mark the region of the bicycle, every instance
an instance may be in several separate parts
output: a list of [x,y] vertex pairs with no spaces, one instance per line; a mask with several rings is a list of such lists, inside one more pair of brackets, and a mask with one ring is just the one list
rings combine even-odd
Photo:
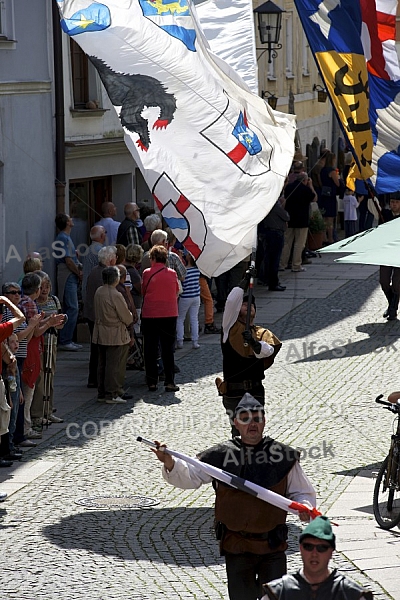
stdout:
[[385,409],[396,415],[397,423],[395,433],[392,434],[389,452],[387,456],[382,464],[378,473],[374,488],[373,501],[373,510],[376,521],[382,529],[388,530],[394,527],[400,523],[400,405],[381,400],[383,394],[376,398],[375,402],[384,405]]

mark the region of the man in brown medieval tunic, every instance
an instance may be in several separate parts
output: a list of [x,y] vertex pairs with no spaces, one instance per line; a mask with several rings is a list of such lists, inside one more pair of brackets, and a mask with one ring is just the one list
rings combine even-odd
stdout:
[[[246,492],[215,480],[196,466],[191,465],[164,452],[162,447],[154,451],[163,465],[163,477],[170,484],[182,489],[197,489],[203,484],[212,483],[216,493],[215,510],[215,520],[217,537],[220,541],[221,554],[225,557],[230,600],[255,600],[262,595],[262,585],[286,573],[286,555],[287,541],[286,512]],[[310,507],[315,507],[315,491],[300,466],[297,450],[262,435],[265,425],[264,407],[247,392],[236,408],[234,423],[241,436],[222,443],[200,453],[197,459]],[[309,520],[308,512],[300,513],[301,520]]]

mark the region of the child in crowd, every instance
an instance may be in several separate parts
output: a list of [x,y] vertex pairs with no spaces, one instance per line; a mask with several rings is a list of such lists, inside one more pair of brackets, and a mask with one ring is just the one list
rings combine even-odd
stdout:
[[344,215],[344,219],[345,237],[349,237],[357,233],[356,225],[358,220],[357,209],[359,205],[359,202],[351,189],[346,187],[345,194],[343,198]]
[[200,347],[198,343],[199,331],[198,315],[200,304],[200,272],[196,265],[192,256],[188,253],[186,258],[187,262],[187,270],[185,278],[182,282],[182,292],[179,297],[178,308],[179,312],[177,322],[177,349],[183,348],[184,332],[184,322],[187,313],[189,314],[191,331],[192,347],[197,350]]

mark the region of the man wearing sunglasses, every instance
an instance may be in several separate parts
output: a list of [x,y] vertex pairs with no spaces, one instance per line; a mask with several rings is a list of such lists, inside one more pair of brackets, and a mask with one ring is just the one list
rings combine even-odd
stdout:
[[[262,584],[283,575],[286,571],[287,528],[286,523],[286,512],[243,491],[214,480],[197,467],[172,457],[161,448],[153,451],[164,465],[163,477],[170,484],[182,489],[197,489],[203,484],[212,483],[216,493],[215,510],[215,527],[221,553],[225,558],[230,600],[257,600],[262,594]],[[314,508],[316,502],[314,488],[300,467],[296,450],[263,435],[265,424],[265,408],[247,392],[235,409],[234,423],[240,435],[226,442],[218,444],[202,452],[197,456],[199,460],[266,488],[293,500]],[[309,520],[308,513],[300,513],[301,520]]]
[[364,589],[334,569],[330,569],[329,565],[335,546],[335,536],[328,518],[323,515],[314,519],[303,531],[299,539],[301,556],[303,563],[303,568],[293,575],[287,575],[263,586],[265,594],[261,600],[295,600],[299,598],[303,600],[371,600],[373,597],[372,593]]

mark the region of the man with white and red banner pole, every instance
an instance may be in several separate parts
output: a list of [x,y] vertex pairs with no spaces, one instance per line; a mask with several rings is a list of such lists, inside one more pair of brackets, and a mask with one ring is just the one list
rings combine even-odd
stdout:
[[255,600],[262,596],[262,584],[286,574],[287,527],[286,522],[287,512],[298,514],[301,520],[307,521],[320,514],[315,508],[316,500],[314,488],[300,466],[298,452],[294,449],[263,435],[265,424],[265,414],[263,406],[247,392],[236,407],[234,423],[241,436],[209,448],[198,455],[196,460],[172,451],[156,442],[154,452],[163,465],[163,477],[170,484],[182,489],[196,489],[207,483],[212,483],[216,493],[215,510],[215,529],[221,553],[225,558],[230,600]]

